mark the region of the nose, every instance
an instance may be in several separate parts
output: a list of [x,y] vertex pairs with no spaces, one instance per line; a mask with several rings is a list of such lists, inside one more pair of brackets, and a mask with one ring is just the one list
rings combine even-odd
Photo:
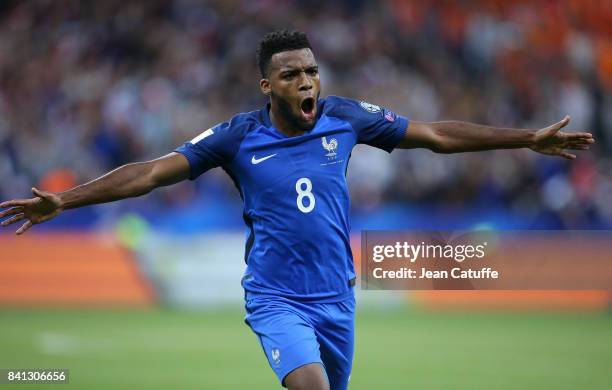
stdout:
[[302,91],[306,91],[312,89],[313,85],[312,81],[309,75],[304,72],[301,72],[300,75],[299,86],[299,90]]

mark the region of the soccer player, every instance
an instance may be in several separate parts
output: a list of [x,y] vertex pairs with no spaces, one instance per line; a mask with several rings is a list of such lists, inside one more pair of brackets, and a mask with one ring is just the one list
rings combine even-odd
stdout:
[[360,142],[390,152],[394,149],[427,148],[440,153],[448,153],[506,148],[529,148],[535,152],[575,159],[567,149],[586,150],[594,141],[591,133],[559,131],[569,123],[569,117],[540,130],[504,129],[453,121],[429,123],[413,121],[376,105],[336,96],[321,98],[318,66],[306,35],[301,32],[280,31],[267,34],[259,44],[256,57],[262,75],[260,89],[270,102],[260,110],[239,114],[202,132],[171,153],[155,160],[124,165],[92,181],[61,193],[52,193],[33,188],[34,198],[8,201],[1,204],[0,218],[10,217],[2,222],[3,227],[24,220],[16,234],[22,234],[34,225],[48,220],[69,209],[143,195],[158,187],[197,177],[212,168],[221,166],[234,181],[244,203],[244,220],[249,229],[245,251],[246,269],[241,283],[245,291],[246,322],[257,336],[271,367],[282,385],[291,389],[347,389],[353,356],[355,302],[353,292],[355,276],[350,245],[348,216],[349,202],[346,172],[352,148]]

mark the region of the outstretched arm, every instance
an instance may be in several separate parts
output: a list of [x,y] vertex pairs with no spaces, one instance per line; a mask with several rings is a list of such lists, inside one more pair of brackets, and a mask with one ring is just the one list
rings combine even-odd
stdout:
[[94,180],[61,193],[51,193],[32,188],[35,198],[12,200],[0,203],[0,208],[9,208],[0,213],[0,218],[12,216],[1,223],[3,227],[23,220],[27,220],[15,233],[22,234],[32,226],[49,220],[58,215],[61,211],[93,204],[104,203],[143,195],[158,187],[173,184],[189,178],[190,167],[186,158],[181,154],[174,152],[160,158],[150,161],[133,163],[122,166]]
[[439,153],[452,153],[499,149],[506,149],[527,147],[540,153],[559,156],[569,159],[573,159],[577,156],[566,150],[587,150],[591,144],[595,142],[590,132],[565,132],[559,130],[569,123],[570,117],[566,116],[563,120],[547,127],[536,130],[499,128],[458,121],[430,122],[410,121],[404,140],[397,146],[404,149],[415,148],[427,148]]

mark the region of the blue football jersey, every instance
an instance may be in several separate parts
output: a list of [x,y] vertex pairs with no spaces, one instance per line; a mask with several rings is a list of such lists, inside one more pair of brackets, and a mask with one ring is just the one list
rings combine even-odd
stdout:
[[350,244],[348,215],[350,202],[346,178],[346,171],[353,146],[358,143],[366,144],[391,152],[404,136],[408,123],[407,119],[379,106],[340,97],[330,96],[325,99],[319,99],[316,125],[309,131],[300,136],[289,137],[273,127],[269,115],[269,105],[261,110],[236,115],[230,121],[217,124],[175,150],[188,158],[190,166],[190,180],[194,179],[211,168],[222,167],[233,180],[241,195],[244,205],[243,217],[248,229],[245,252],[246,269],[241,282],[246,292],[282,296],[295,299],[309,299],[321,301],[341,300],[353,292],[351,287],[355,274]]

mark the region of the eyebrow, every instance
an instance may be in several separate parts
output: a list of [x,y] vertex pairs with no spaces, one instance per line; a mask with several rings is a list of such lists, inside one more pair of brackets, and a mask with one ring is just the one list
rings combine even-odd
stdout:
[[299,67],[297,67],[285,66],[278,71],[282,74],[290,74],[294,73],[299,72],[302,70],[306,71],[311,70],[318,70],[318,65],[316,64],[312,64],[314,65],[309,65],[303,68]]

